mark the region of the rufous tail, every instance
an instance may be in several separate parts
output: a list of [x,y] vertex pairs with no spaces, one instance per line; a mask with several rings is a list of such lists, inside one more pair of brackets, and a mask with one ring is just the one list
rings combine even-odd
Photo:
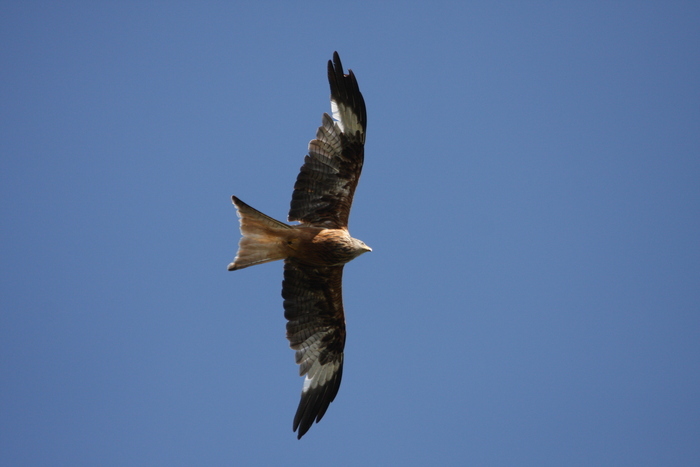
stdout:
[[232,195],[232,202],[236,207],[240,222],[241,238],[237,255],[234,261],[227,266],[229,271],[236,270],[255,265],[286,258],[284,247],[283,235],[285,230],[291,229],[291,226],[278,221],[258,211],[246,204],[236,197]]

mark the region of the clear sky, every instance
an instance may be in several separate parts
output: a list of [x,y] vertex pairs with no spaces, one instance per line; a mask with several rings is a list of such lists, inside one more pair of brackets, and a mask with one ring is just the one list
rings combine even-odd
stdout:
[[[307,2],[255,2],[1,2],[0,11],[0,464],[9,466],[242,465],[338,465],[615,466],[700,465],[700,4],[691,2]],[[344,290],[348,337],[343,385],[325,417],[299,442],[291,429],[302,383],[286,340],[281,296],[281,262],[228,273],[240,236],[231,194],[274,217],[285,221],[294,181],[323,113],[330,110],[325,64],[335,49],[357,77],[368,108],[366,160],[351,217],[350,232],[375,250],[346,266]]]

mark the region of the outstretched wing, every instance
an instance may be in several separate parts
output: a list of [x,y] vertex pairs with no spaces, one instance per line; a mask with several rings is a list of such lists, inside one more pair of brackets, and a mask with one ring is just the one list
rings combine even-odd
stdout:
[[353,197],[361,172],[363,163],[366,122],[366,107],[355,77],[351,70],[345,75],[337,52],[334,52],[333,61],[328,61],[328,75],[331,92],[331,105],[333,118],[324,113],[321,127],[317,130],[316,138],[309,143],[309,153],[306,158],[295,183],[288,220],[334,228],[347,227]]
[[320,421],[338,391],[341,382],[343,365],[343,352],[346,334],[342,300],[342,266],[316,268],[304,265],[293,260],[286,260],[282,293],[287,324],[287,335],[292,349],[296,350],[296,361],[300,366],[300,375],[305,376],[300,403],[294,418],[293,430],[298,432],[298,440],[304,435],[315,421]]

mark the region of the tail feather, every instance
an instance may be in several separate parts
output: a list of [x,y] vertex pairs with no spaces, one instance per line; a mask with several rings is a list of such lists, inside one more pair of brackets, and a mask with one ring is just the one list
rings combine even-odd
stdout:
[[286,254],[284,242],[284,231],[291,229],[291,226],[278,221],[256,210],[233,195],[232,200],[237,209],[237,213],[240,219],[240,229],[243,236],[239,243],[239,248],[236,258],[228,267],[229,271],[240,269],[254,265],[286,258]]

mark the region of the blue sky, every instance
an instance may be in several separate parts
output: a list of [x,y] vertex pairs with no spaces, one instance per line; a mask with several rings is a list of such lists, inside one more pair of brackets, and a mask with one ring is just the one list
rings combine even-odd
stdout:
[[[700,458],[700,7],[692,2],[305,2],[196,2],[3,2],[0,6],[0,240],[0,465],[323,465],[563,465],[698,465]],[[343,385],[323,420],[298,442],[291,428],[302,382],[285,337],[279,262],[227,273],[240,239],[232,194],[271,216],[286,220],[292,188],[307,146],[329,105],[325,66],[335,49],[357,76],[368,110],[366,161],[351,217],[350,232],[375,250],[346,266],[344,289],[348,334]]]

